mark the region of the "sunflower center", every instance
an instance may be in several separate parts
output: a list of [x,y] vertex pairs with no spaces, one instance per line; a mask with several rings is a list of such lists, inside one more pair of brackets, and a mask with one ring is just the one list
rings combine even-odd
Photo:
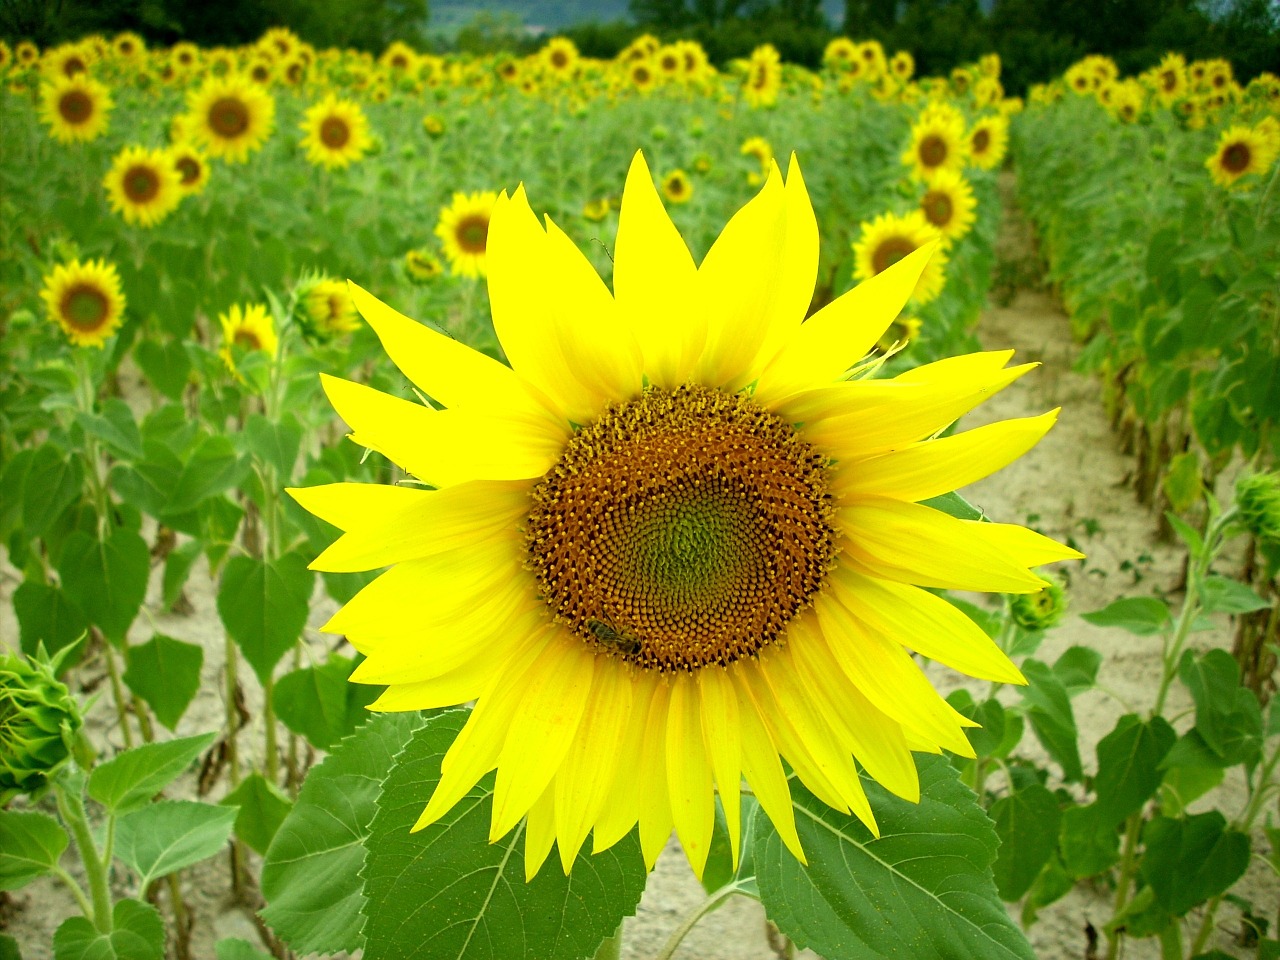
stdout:
[[1229,145],[1223,152],[1221,161],[1223,168],[1232,173],[1242,173],[1249,167],[1251,159],[1249,147],[1245,143],[1237,142]]
[[93,285],[81,283],[72,287],[64,294],[61,304],[61,315],[70,326],[83,331],[93,331],[99,328],[109,313],[109,300],[102,290]]
[[971,143],[973,152],[979,154],[986,151],[990,142],[990,132],[984,128],[974,132]]
[[670,196],[675,197],[683,195],[685,191],[685,185],[683,180],[679,178],[673,178],[667,182],[667,191]]
[[235,331],[233,339],[234,345],[247,351],[258,350],[262,350],[262,344],[257,334],[250,330],[242,328]]
[[304,67],[298,63],[291,63],[286,71],[286,78],[289,83],[295,85],[302,83]]
[[211,128],[219,135],[226,138],[235,138],[244,134],[249,127],[250,121],[247,107],[239,98],[225,97],[215,101],[209,110],[208,119]]
[[564,51],[556,50],[551,54],[551,64],[557,69],[564,69],[568,64],[568,56]]
[[1165,92],[1171,92],[1175,90],[1177,86],[1177,76],[1175,72],[1171,70],[1166,70],[1161,75],[1161,79],[1162,87]]
[[650,81],[651,77],[650,71],[645,66],[637,66],[633,72],[633,79],[636,84],[644,86]]
[[63,94],[58,103],[58,111],[65,121],[71,124],[84,124],[93,114],[93,102],[90,96],[82,91],[73,90]]
[[82,73],[88,71],[84,61],[78,57],[72,56],[67,59],[63,65],[63,72],[66,77],[70,78],[78,73]]
[[918,149],[918,155],[923,165],[927,167],[938,167],[947,160],[948,150],[946,142],[936,134],[931,134],[922,140]]
[[325,145],[331,149],[336,150],[343,148],[351,138],[350,127],[341,117],[329,116],[323,121],[320,128],[320,138]]
[[460,220],[455,231],[456,238],[458,245],[464,252],[472,254],[483,254],[487,247],[487,237],[489,226],[489,217],[481,215],[471,215]]
[[950,223],[954,212],[952,200],[945,191],[929,191],[922,202],[922,208],[928,220],[937,227],[945,227]]
[[671,391],[652,387],[636,400],[608,406],[600,417],[571,438],[558,464],[534,487],[526,529],[528,564],[557,620],[598,651],[657,671],[691,670],[750,657],[781,637],[790,619],[808,605],[823,583],[836,553],[832,506],[827,491],[827,460],[782,420],[748,399],[693,384]]
[[872,256],[872,266],[875,274],[880,274],[911,253],[915,251],[916,245],[906,238],[899,236],[891,236],[882,241],[876,248]]
[[138,165],[132,167],[126,171],[122,179],[123,191],[129,200],[137,204],[144,204],[154,199],[160,191],[160,179],[155,170],[148,166]]
[[188,186],[194,183],[199,179],[201,168],[198,162],[193,158],[189,156],[183,156],[176,161],[175,166],[180,176],[182,186]]

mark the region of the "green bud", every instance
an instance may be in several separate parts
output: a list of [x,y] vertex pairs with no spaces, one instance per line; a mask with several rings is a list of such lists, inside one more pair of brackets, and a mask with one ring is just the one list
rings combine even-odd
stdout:
[[1064,588],[1057,580],[1047,577],[1049,585],[1037,593],[1016,595],[1013,599],[1011,610],[1012,618],[1018,626],[1028,630],[1045,630],[1057,624],[1064,616],[1067,606],[1067,600]]
[[70,757],[75,747],[76,735],[83,722],[79,707],[66,686],[55,678],[60,656],[51,661],[43,656],[43,647],[36,658],[27,658],[10,654],[0,654],[0,803],[16,794],[35,792],[44,786],[52,773]]
[[667,140],[670,134],[668,129],[665,125],[659,124],[655,124],[650,131],[651,138],[656,141],[662,141]]
[[1260,473],[1240,478],[1236,485],[1235,495],[1242,522],[1258,541],[1280,545],[1280,473]]

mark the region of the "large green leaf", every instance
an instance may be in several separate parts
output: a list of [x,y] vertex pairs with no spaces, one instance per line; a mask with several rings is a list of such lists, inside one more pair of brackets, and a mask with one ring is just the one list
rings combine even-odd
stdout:
[[351,734],[369,715],[366,706],[379,696],[383,688],[379,686],[353,683],[347,680],[355,665],[352,659],[335,654],[322,664],[293,671],[278,679],[274,693],[274,702],[278,716],[292,731],[303,736],[318,749],[327,750],[339,740]]
[[48,872],[57,865],[68,844],[68,836],[56,819],[43,813],[0,810],[0,890],[18,889],[36,877]]
[[1161,763],[1177,739],[1177,735],[1167,721],[1158,716],[1144,722],[1134,713],[1120,718],[1115,728],[1097,745],[1098,771],[1094,783],[1097,800],[1099,824],[1114,826],[1138,810],[1157,790],[1163,777]]
[[410,833],[440,777],[440,761],[467,719],[467,711],[449,710],[432,716],[411,738],[385,781],[370,832],[364,869],[365,960],[426,956],[473,960],[577,960],[593,956],[598,948],[636,908],[645,885],[646,873],[635,833],[599,855],[580,851],[568,877],[551,861],[529,882],[524,881],[524,823],[499,841],[488,844],[493,778],[488,776],[438,822],[416,833]]
[[993,870],[1000,897],[1006,901],[1016,901],[1026,894],[1056,849],[1061,814],[1057,800],[1053,793],[1037,782],[1032,782],[997,801],[991,806],[990,815],[1001,843]]
[[799,946],[809,948],[831,960],[876,960],[900,956],[919,960],[1034,960],[1032,949],[1008,915],[998,895],[991,871],[999,843],[993,826],[945,758],[918,756],[922,798],[918,805],[895,798],[869,778],[863,782],[882,834],[876,839],[857,819],[826,806],[793,779],[792,790],[797,830],[809,864],[807,868],[793,858],[766,817],[757,817],[753,845],[761,898],[771,920]]
[[179,776],[216,737],[216,732],[143,745],[123,752],[111,760],[96,767],[89,776],[88,794],[115,815],[120,816],[144,805],[162,789]]
[[1166,604],[1157,599],[1148,597],[1119,599],[1101,610],[1082,614],[1082,619],[1097,626],[1116,627],[1141,636],[1153,635],[1172,626],[1172,619]]
[[63,511],[81,495],[83,484],[83,470],[80,457],[70,456],[53,443],[46,443],[36,450],[23,479],[21,501],[22,507],[21,516],[24,532],[29,539],[43,535]]
[[265,682],[281,659],[300,637],[307,620],[314,577],[300,554],[290,553],[270,562],[245,556],[234,557],[226,562],[216,603],[223,624],[261,680]]
[[162,724],[172,731],[199,689],[203,662],[203,648],[198,645],[185,642],[157,633],[145,644],[129,646],[126,652],[127,668],[122,678],[132,691],[148,703]]
[[1198,659],[1190,649],[1184,653],[1178,668],[1179,677],[1191,692],[1196,708],[1196,730],[1208,746],[1228,765],[1256,760],[1261,750],[1263,739],[1263,722],[1256,694],[1240,685],[1238,664],[1225,650],[1212,649]]
[[71,917],[60,925],[54,936],[54,960],[163,960],[165,938],[163,921],[153,906],[129,898],[115,902],[112,913],[113,929],[110,934],[101,934],[87,918],[79,916]]
[[1029,684],[1020,691],[1028,707],[1027,714],[1037,738],[1062,768],[1064,777],[1069,782],[1083,780],[1083,772],[1078,747],[1078,733],[1069,694],[1065,685],[1051,667],[1029,658],[1020,667]]
[[285,413],[275,422],[261,415],[251,416],[245,425],[243,439],[251,453],[260,460],[273,466],[280,482],[284,484],[290,481],[301,445],[302,429],[296,418],[291,413]]
[[260,774],[255,772],[242,780],[240,784],[219,802],[224,805],[238,807],[238,812],[235,821],[235,830],[238,837],[257,853],[265,854],[276,832],[292,808],[292,802]]
[[1145,851],[1140,866],[1140,872],[1162,906],[1172,914],[1181,916],[1197,905],[1225,891],[1245,873],[1250,855],[1250,843],[1247,834],[1227,828],[1225,817],[1216,810],[1207,813],[1178,819],[1158,817],[1146,824],[1143,833]]
[[41,643],[52,654],[76,642],[87,630],[89,622],[86,616],[61,588],[27,579],[14,591],[12,602],[19,625],[21,650],[28,655],[34,655]]
[[237,938],[225,938],[215,943],[215,954],[216,960],[271,960],[271,955],[260,951],[247,941]]
[[118,645],[123,644],[127,630],[137,615],[145,596],[150,569],[150,558],[147,544],[137,532],[119,526],[111,531],[104,541],[80,531],[71,534],[63,547],[58,568],[63,590],[92,623],[98,626],[108,638]]
[[224,435],[211,435],[203,438],[184,463],[174,486],[169,493],[166,512],[176,515],[192,510],[204,499],[222,492],[232,486],[243,472],[231,440]]
[[293,808],[277,830],[266,855],[260,882],[267,904],[262,917],[297,953],[356,952],[362,945],[361,929],[362,886],[358,874],[364,860],[364,841],[373,818],[382,782],[410,734],[423,721],[417,713],[376,714],[350,737],[337,744],[332,753],[308,774]]
[[139,890],[145,890],[151,881],[208,858],[223,848],[230,836],[237,814],[236,808],[182,800],[165,800],[148,805],[117,820],[115,855],[140,877]]

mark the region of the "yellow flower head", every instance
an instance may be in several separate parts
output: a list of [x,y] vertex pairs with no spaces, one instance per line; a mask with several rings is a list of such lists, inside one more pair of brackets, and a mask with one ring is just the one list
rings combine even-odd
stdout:
[[904,83],[914,75],[915,63],[912,54],[907,51],[898,51],[891,59],[889,65],[890,72],[900,81]]
[[837,36],[826,44],[823,56],[823,65],[841,71],[848,68],[851,62],[855,60],[858,50],[857,46],[849,37]]
[[166,151],[130,146],[118,153],[103,181],[112,210],[122,215],[126,223],[147,227],[152,227],[167,217],[178,205],[183,195],[179,175]]
[[491,190],[469,193],[455,193],[449,206],[442,210],[435,232],[440,239],[452,273],[463,276],[482,277],[486,271],[487,240],[491,213],[499,194]]
[[653,90],[657,83],[657,75],[652,63],[649,58],[628,61],[626,67],[628,84],[639,93],[646,94]]
[[1268,171],[1277,156],[1277,150],[1273,142],[1257,129],[1241,125],[1234,125],[1221,134],[1215,152],[1205,161],[1205,165],[1215,183],[1227,188],[1235,186],[1240,179],[1250,174],[1262,175]]
[[877,342],[877,349],[886,354],[899,351],[915,340],[922,326],[922,321],[915,316],[900,316],[886,329]]
[[662,194],[669,202],[681,204],[688,202],[693,194],[693,186],[684,170],[678,169],[666,175],[662,180]]
[[[854,278],[861,280],[869,280],[887,271],[902,259],[923,248],[933,248],[941,238],[941,232],[929,222],[918,208],[902,216],[889,212],[861,225],[860,239],[853,244],[855,261]],[[910,294],[915,303],[922,305],[936,298],[944,286],[947,256],[938,248],[918,273],[918,279]]]
[[188,103],[192,119],[189,130],[196,142],[212,157],[235,163],[243,162],[264,144],[273,129],[276,102],[261,86],[241,75],[232,75],[224,78],[211,77],[189,94]]
[[77,260],[56,267],[45,277],[41,296],[50,320],[59,324],[73,345],[102,348],[105,342],[121,325],[126,302],[115,265],[100,260],[83,262]]
[[772,106],[776,101],[781,88],[782,72],[780,55],[775,47],[768,43],[755,48],[747,64],[747,70],[742,89],[744,99],[753,108]]
[[948,246],[968,233],[976,218],[976,200],[970,185],[961,174],[951,170],[941,170],[928,182],[926,191],[920,202],[920,210],[924,217],[943,236],[943,247]]
[[66,79],[87,73],[95,58],[91,49],[86,45],[78,43],[68,43],[47,50],[41,60],[41,72],[51,82],[61,79]]
[[406,75],[417,69],[418,55],[413,49],[401,41],[393,41],[379,58],[379,64],[385,69],[399,75]]
[[238,379],[242,379],[237,366],[238,355],[260,350],[272,359],[278,351],[278,338],[272,317],[266,306],[261,304],[251,304],[243,307],[236,305],[231,306],[227,312],[219,315],[219,321],[222,333],[223,343],[219,353],[228,368]]
[[59,77],[52,83],[44,86],[41,95],[41,119],[48,126],[53,137],[63,143],[91,141],[103,134],[108,127],[108,116],[114,105],[107,88],[82,72],[71,77]]
[[179,187],[184,196],[199,194],[203,191],[210,178],[210,166],[206,156],[197,148],[187,143],[179,143],[168,149],[170,161],[179,178]]
[[607,197],[602,197],[588,202],[584,204],[582,212],[583,217],[594,222],[598,222],[604,220],[609,213],[612,207],[611,200]]
[[923,366],[892,382],[846,377],[900,312],[930,254],[921,250],[805,320],[818,272],[818,226],[796,163],[785,179],[775,166],[761,191],[727,226],[698,266],[667,215],[643,158],[636,157],[624,188],[610,290],[572,239],[534,214],[522,189],[493,205],[488,284],[493,323],[510,367],[400,314],[356,287],[352,296],[393,360],[439,410],[331,376],[322,383],[354,440],[435,489],[346,482],[290,491],[305,509],[340,526],[344,533],[311,564],[322,572],[388,568],[325,624],[366,655],[352,680],[387,685],[374,710],[416,710],[477,701],[416,827],[433,825],[496,768],[490,840],[501,839],[524,820],[525,875],[535,876],[555,845],[567,871],[589,833],[600,852],[638,828],[643,856],[651,867],[674,827],[696,874],[704,872],[720,794],[732,859],[738,859],[743,778],[792,853],[803,861],[784,764],[822,801],[878,830],[860,771],[909,802],[921,794],[912,750],[974,755],[961,717],[931,687],[910,652],[985,680],[1023,683],[1017,669],[982,630],[929,588],[1033,593],[1047,585],[1029,567],[1080,555],[1026,528],[953,519],[927,501],[996,471],[1030,449],[1052,425],[1056,412],[931,438],[1031,366],[1005,368],[1009,352],[973,354]]
[[299,292],[300,318],[303,332],[314,340],[328,341],[340,335],[352,332],[359,328],[360,321],[349,292],[347,282],[322,277],[311,277],[304,281]]
[[429,114],[423,118],[423,128],[427,135],[433,138],[437,138],[443,135],[445,128],[443,118],[438,114]]
[[968,133],[967,146],[970,163],[980,169],[996,169],[1003,161],[1007,150],[1009,121],[1006,115],[999,114],[979,118]]
[[916,178],[927,180],[940,169],[963,170],[968,151],[966,142],[964,118],[957,109],[946,104],[934,103],[926,107],[912,127],[911,143],[902,156],[902,162],[909,167]]
[[1154,70],[1155,88],[1162,104],[1168,106],[1185,94],[1188,87],[1187,67],[1184,57],[1178,53],[1170,53],[1165,55]]
[[566,37],[553,37],[542,50],[540,56],[544,67],[548,74],[558,80],[565,80],[571,78],[576,71],[579,61],[578,51],[574,43]]
[[429,251],[416,249],[408,251],[404,258],[404,264],[405,270],[410,280],[416,283],[426,283],[442,275],[444,269],[438,257]]
[[373,144],[366,115],[357,103],[329,94],[325,99],[309,108],[300,127],[306,134],[301,143],[311,163],[330,169],[344,168],[361,159]]
[[137,34],[131,31],[119,33],[113,40],[111,46],[115,55],[121,59],[131,61],[140,59],[146,55],[146,45],[142,38]]

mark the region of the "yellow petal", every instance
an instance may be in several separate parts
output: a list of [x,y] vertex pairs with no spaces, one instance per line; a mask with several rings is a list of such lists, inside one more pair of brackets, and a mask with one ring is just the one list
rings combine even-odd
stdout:
[[868,352],[905,306],[934,250],[935,245],[925,245],[878,275],[863,282],[829,304],[804,322],[759,377],[754,395],[758,402],[770,406],[794,393],[836,380]]
[[[525,826],[525,878],[527,884],[534,878],[545,861],[556,838],[554,785],[549,785],[538,800],[530,807]],[[569,868],[565,867],[565,873],[569,873]]]
[[[408,683],[398,683],[388,686],[374,702],[368,705],[369,711],[390,712],[426,710],[463,704],[476,698],[492,678],[494,670],[493,661],[486,658],[474,658],[462,666],[432,679]],[[367,682],[353,675],[350,682]]]
[[362,524],[379,523],[385,518],[399,513],[431,495],[431,492],[417,487],[375,483],[341,482],[302,488],[285,488],[286,492],[307,511],[343,531],[348,531]]
[[614,254],[613,286],[621,319],[631,328],[642,349],[644,372],[655,385],[674,390],[689,378],[702,351],[706,336],[706,322],[692,302],[697,269],[686,245],[665,210],[642,154],[638,150],[632,161],[624,187]]
[[741,668],[736,663],[728,672],[738,704],[742,768],[746,779],[761,807],[768,816],[788,849],[802,863],[807,863],[795,826],[793,805],[787,779],[779,757],[778,747],[758,712],[754,699],[750,695],[747,682],[742,676],[742,671],[758,669],[754,663]]
[[638,797],[641,849],[647,869],[651,870],[670,836],[674,824],[667,779],[667,729],[670,695],[670,683],[660,681],[654,685],[647,718],[644,724],[646,735],[642,740],[638,756],[634,754],[627,758],[639,769]]
[[957,490],[1002,468],[1030,450],[1054,424],[1058,413],[1056,409],[1040,416],[1000,421],[945,438],[920,442],[886,455],[841,463],[832,484],[833,493],[844,496],[879,496],[909,501],[917,501]]
[[666,738],[666,765],[671,808],[674,824],[691,867],[697,877],[701,878],[708,854],[715,816],[712,771],[703,743],[700,696],[697,680],[687,674],[678,673],[672,681]]
[[1027,593],[1040,591],[1048,583],[1026,569],[1003,550],[975,535],[963,522],[925,505],[884,498],[868,498],[851,501],[837,511],[839,527],[845,534],[842,544],[843,551],[872,573],[888,579],[930,587],[989,592]]
[[966,525],[970,536],[987,542],[1015,558],[1017,562],[1030,567],[1066,560],[1084,559],[1085,554],[1020,525],[979,521],[960,521]]
[[645,671],[635,671],[629,678],[631,693],[631,718],[617,744],[617,756],[627,760],[616,765],[605,802],[598,813],[593,832],[593,851],[597,853],[611,847],[628,834],[639,820],[641,791],[639,758],[643,755],[650,738],[646,726],[656,686],[666,686],[664,681]]
[[432,418],[438,413],[423,405],[396,398],[364,385],[321,373],[322,385],[333,407],[352,430],[351,439],[358,444],[381,454],[406,471],[421,478],[426,478],[437,466],[427,447],[418,442],[418,438],[433,427]]
[[[312,562],[311,569],[332,572],[364,571],[438,553],[481,540],[503,538],[523,542],[517,526],[528,512],[530,481],[480,481],[462,483],[436,491],[412,491],[420,495],[410,498],[365,497],[369,504],[363,523],[357,523]],[[371,484],[346,484],[350,487],[378,487]],[[395,506],[396,498],[404,502]]]
[[702,728],[705,748],[713,771],[724,814],[731,847],[732,869],[737,870],[740,852],[741,814],[740,790],[742,773],[739,712],[737,696],[727,673],[722,668],[708,667],[699,672],[698,676],[701,692]]

